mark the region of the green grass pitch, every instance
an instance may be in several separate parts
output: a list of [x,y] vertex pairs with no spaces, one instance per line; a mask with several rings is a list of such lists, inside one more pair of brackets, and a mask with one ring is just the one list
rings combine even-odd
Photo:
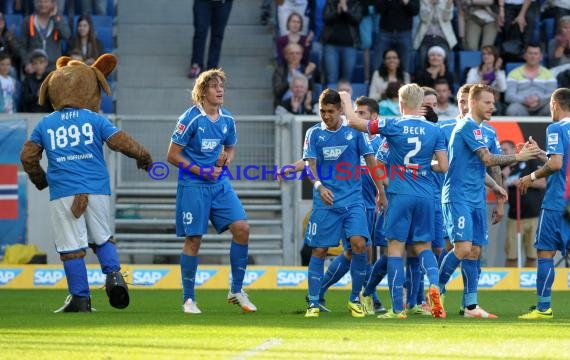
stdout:
[[[348,295],[347,291],[329,291],[326,304],[334,311],[314,319],[304,319],[304,291],[282,290],[251,290],[250,297],[260,310],[254,314],[242,314],[238,306],[226,304],[226,291],[197,290],[197,302],[204,314],[191,316],[181,312],[181,291],[131,290],[131,305],[125,311],[110,308],[103,290],[93,291],[93,306],[98,311],[90,314],[55,314],[51,312],[63,303],[67,292],[55,290],[0,290],[0,359],[227,359],[436,359],[561,359],[570,357],[570,292],[554,292],[553,297],[555,319],[546,321],[523,321],[515,318],[536,301],[533,292],[480,291],[480,304],[501,317],[495,320],[465,319],[457,314],[460,292],[449,292],[446,299],[447,319],[434,319],[430,317],[412,317],[405,320],[382,320],[372,316],[361,319],[352,318],[345,308]],[[380,291],[381,298],[389,303],[387,291]]]

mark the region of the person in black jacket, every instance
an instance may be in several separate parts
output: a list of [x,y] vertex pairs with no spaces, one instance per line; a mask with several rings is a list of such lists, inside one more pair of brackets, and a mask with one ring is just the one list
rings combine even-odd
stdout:
[[37,113],[50,113],[54,111],[50,104],[38,105],[38,95],[42,83],[48,74],[47,68],[48,64],[47,54],[42,49],[35,49],[30,55],[30,62],[34,72],[26,75],[22,84],[21,109],[22,112]]

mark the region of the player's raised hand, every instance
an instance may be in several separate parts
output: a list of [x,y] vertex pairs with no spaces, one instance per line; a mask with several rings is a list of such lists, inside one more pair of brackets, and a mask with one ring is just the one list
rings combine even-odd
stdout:
[[516,154],[515,157],[517,161],[527,161],[531,159],[537,158],[539,156],[541,152],[540,148],[536,145],[529,142],[528,142],[523,145],[523,146],[519,153]]

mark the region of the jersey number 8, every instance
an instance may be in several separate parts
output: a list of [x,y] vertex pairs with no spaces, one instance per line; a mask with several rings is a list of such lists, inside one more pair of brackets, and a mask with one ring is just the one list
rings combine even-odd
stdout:
[[93,143],[93,129],[91,123],[86,123],[81,126],[81,132],[77,125],[71,125],[68,127],[62,126],[58,128],[54,131],[53,129],[48,129],[47,132],[50,137],[51,150],[55,150],[57,146],[57,148],[65,148],[68,144],[72,147],[79,145],[81,141],[81,134],[85,137],[84,141],[84,145],[88,145]]

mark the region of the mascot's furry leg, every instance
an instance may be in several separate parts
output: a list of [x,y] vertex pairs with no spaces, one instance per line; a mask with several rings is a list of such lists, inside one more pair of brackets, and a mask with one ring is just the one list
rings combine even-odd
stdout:
[[72,253],[63,253],[59,255],[63,263],[68,285],[68,290],[71,295],[66,300],[63,306],[54,312],[91,312],[91,300],[86,267],[84,258],[86,253],[83,249]]

